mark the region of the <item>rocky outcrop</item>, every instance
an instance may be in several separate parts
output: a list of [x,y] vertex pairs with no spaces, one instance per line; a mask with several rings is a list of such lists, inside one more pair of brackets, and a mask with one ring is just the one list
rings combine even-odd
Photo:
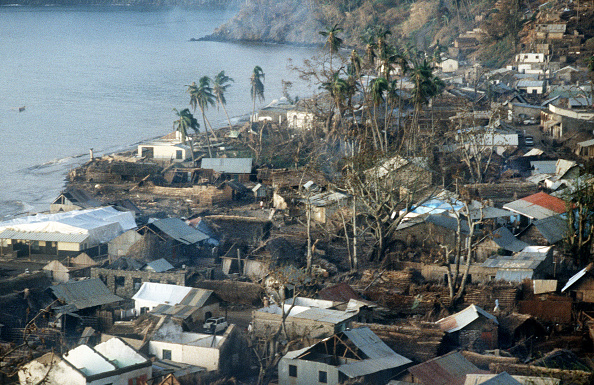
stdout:
[[308,6],[308,2],[263,0],[257,0],[245,4],[235,17],[215,30],[213,34],[205,38],[211,40],[249,41],[302,44],[316,44],[323,41],[318,33],[324,26],[315,18],[315,12],[312,7]]

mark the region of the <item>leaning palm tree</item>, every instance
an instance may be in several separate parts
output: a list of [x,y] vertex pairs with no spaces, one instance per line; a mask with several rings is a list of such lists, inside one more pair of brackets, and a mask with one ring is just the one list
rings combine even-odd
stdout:
[[228,120],[230,129],[232,128],[232,126],[228,113],[226,109],[226,102],[225,93],[230,86],[229,82],[234,82],[233,79],[226,75],[224,71],[222,71],[217,74],[213,80],[213,87],[212,89],[217,101],[217,109],[222,106]]
[[192,163],[196,162],[195,161],[194,151],[193,144],[193,140],[191,137],[188,141],[189,133],[189,129],[193,129],[196,134],[199,128],[199,124],[192,114],[188,108],[184,109],[180,111],[174,108],[173,110],[178,118],[173,124],[174,130],[180,132],[182,142],[190,145],[192,159]]
[[255,66],[252,73],[250,78],[251,92],[251,97],[253,102],[252,123],[255,119],[255,107],[256,99],[262,101],[265,99],[264,94],[264,86],[265,74],[260,66]]
[[193,108],[195,113],[196,108],[200,109],[205,125],[209,127],[214,138],[217,140],[217,138],[212,126],[207,118],[205,113],[209,106],[214,106],[216,103],[216,99],[210,84],[211,80],[208,76],[204,76],[199,79],[199,83],[192,82],[192,84],[187,86],[188,87],[187,91],[190,95],[190,104]]
[[207,144],[208,144],[209,156],[212,157],[212,153],[208,131],[208,127],[210,127],[213,137],[218,140],[206,116],[205,112],[209,105],[214,107],[215,103],[215,98],[212,92],[212,89],[210,85],[210,78],[204,75],[199,81],[199,83],[192,82],[188,87],[187,91],[190,95],[190,105],[196,110],[197,106],[200,110],[203,118],[204,127],[205,125]]
[[325,46],[328,46],[330,53],[330,67],[332,70],[332,60],[333,54],[337,52],[340,48],[343,42],[343,40],[337,35],[344,30],[342,29],[338,23],[324,31],[319,31],[319,34],[327,38],[326,39]]

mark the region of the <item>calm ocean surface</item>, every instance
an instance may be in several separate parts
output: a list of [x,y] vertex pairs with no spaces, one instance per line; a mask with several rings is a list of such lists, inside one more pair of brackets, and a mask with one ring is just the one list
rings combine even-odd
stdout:
[[[313,92],[286,68],[289,58],[297,65],[314,54],[313,49],[271,45],[243,44],[212,42],[190,42],[189,38],[206,36],[233,15],[233,11],[213,10],[147,9],[116,7],[0,7],[0,173],[2,180],[0,191],[0,218],[21,213],[48,210],[50,203],[64,187],[64,178],[69,169],[88,160],[89,149],[93,148],[98,156],[133,147],[136,142],[170,133],[175,116],[171,109],[187,108],[189,99],[184,87],[204,75],[212,76],[223,70],[236,81],[227,93],[227,108],[231,116],[238,117],[251,112],[249,77],[254,65],[260,65],[265,73],[266,101],[261,106],[282,96],[281,80],[293,81],[292,95],[306,96]],[[222,126],[226,121],[224,113],[212,107],[207,114],[213,125]],[[17,112],[20,106],[27,106],[24,112]]]

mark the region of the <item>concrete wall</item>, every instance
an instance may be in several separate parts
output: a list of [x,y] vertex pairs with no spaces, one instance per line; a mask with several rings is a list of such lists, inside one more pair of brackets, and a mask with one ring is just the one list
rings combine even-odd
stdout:
[[112,240],[108,244],[108,253],[109,257],[113,259],[121,256],[125,256],[128,252],[131,246],[143,238],[143,237],[134,230],[130,230]]
[[[279,363],[278,369],[279,385],[302,385],[319,384],[319,371],[325,371],[327,374],[327,384],[339,384],[339,372],[334,366],[319,362],[301,360],[297,359],[289,359],[283,358]],[[293,365],[297,367],[297,377],[289,377],[289,365]]]
[[287,112],[287,123],[289,129],[298,130],[311,130],[313,127],[313,122],[315,118],[313,114],[311,113],[292,110]]
[[[180,162],[185,160],[191,158],[191,154],[189,150],[185,148],[171,145],[147,145],[138,145],[138,157],[143,157],[142,153],[144,149],[152,149],[153,153],[153,157],[151,158],[158,159],[172,160],[175,161]],[[177,151],[181,151],[181,157],[179,160],[177,156]]]
[[219,349],[214,348],[186,345],[178,343],[151,340],[149,343],[149,354],[156,355],[159,359],[163,359],[163,350],[166,349],[171,351],[171,360],[177,362],[189,364],[203,367],[210,371],[217,370],[219,369]]
[[[155,282],[167,284],[173,284],[181,286],[185,286],[186,275],[186,271],[168,272],[159,273],[146,271],[138,271],[116,270],[91,267],[91,278],[100,278],[106,285],[112,293],[125,298],[131,298],[139,289],[143,282]],[[116,277],[123,277],[124,281],[124,286],[116,286]],[[134,284],[136,278],[137,288]]]

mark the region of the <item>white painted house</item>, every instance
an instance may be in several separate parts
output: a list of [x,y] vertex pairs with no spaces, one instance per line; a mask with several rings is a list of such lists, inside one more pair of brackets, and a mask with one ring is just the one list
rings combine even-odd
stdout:
[[92,348],[86,345],[80,345],[61,356],[55,353],[48,353],[43,356],[24,365],[18,372],[19,381],[21,385],[30,385],[42,383],[49,385],[123,385],[143,383],[152,377],[152,362],[120,339],[115,337]]
[[158,140],[155,141],[138,145],[138,157],[141,158],[165,160],[169,160],[175,162],[182,162],[191,158],[192,156],[190,147],[188,145],[169,141]]
[[391,349],[367,327],[362,327],[351,330],[347,330],[327,338],[309,347],[287,353],[280,361],[278,369],[279,385],[339,384],[349,380],[357,380],[367,384],[378,384],[385,383],[412,363],[409,359],[398,354]]
[[132,298],[135,302],[135,309],[137,314],[141,314],[153,311],[163,314],[173,314],[185,309],[184,313],[191,314],[192,321],[197,322],[214,316],[218,316],[220,312],[220,299],[210,290],[189,287],[176,285],[151,282],[144,282],[139,290]]
[[515,61],[518,63],[544,63],[545,61],[545,54],[543,53],[521,53],[515,55]]
[[303,131],[307,131],[312,129],[315,118],[314,114],[309,112],[296,110],[287,111],[287,120],[288,128],[294,130]]
[[230,325],[226,330],[218,335],[184,332],[181,326],[173,322],[165,322],[153,336],[149,342],[148,347],[149,354],[161,359],[205,368],[208,371],[218,371],[222,373],[236,373],[248,367],[250,350],[245,339],[234,325]]
[[440,63],[439,65],[444,73],[448,73],[457,71],[459,67],[459,63],[458,61],[454,59],[448,58]]

